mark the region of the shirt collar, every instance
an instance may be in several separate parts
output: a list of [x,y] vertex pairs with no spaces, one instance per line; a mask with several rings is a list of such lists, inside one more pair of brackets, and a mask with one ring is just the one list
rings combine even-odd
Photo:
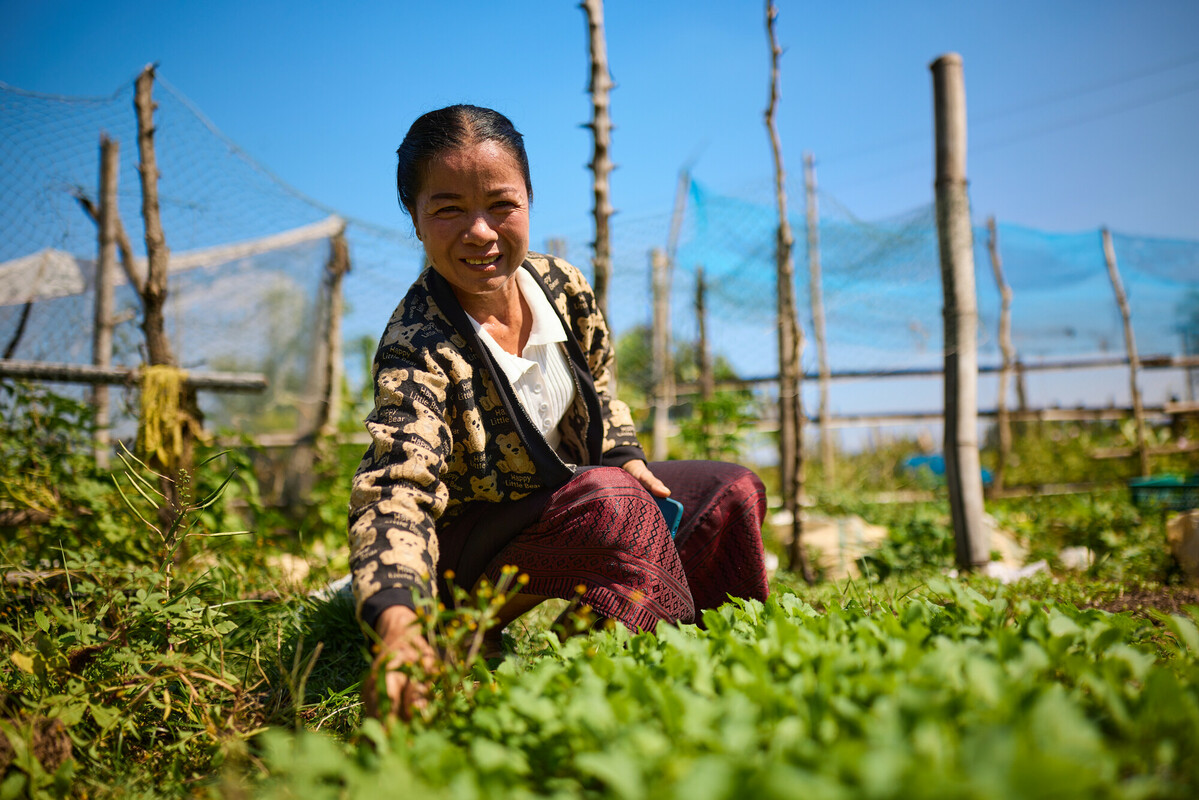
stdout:
[[[526,346],[526,352],[529,347],[566,341],[566,334],[559,317],[535,279],[521,267],[515,273],[516,284],[530,309],[532,320],[532,326]],[[510,383],[515,384],[536,362],[506,352],[499,345],[474,318],[467,314],[468,320],[485,345],[491,352]]]

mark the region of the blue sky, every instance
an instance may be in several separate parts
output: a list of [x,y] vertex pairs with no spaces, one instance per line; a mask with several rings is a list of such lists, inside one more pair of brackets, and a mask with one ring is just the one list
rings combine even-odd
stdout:
[[[974,213],[1051,231],[1092,229],[1104,224],[1128,233],[1199,239],[1199,2],[1110,1],[781,2],[778,35],[784,47],[780,125],[789,173],[798,179],[803,150],[816,153],[821,188],[861,219],[884,217],[931,201],[931,60],[955,50],[964,58],[971,129],[969,170]],[[494,106],[510,116],[527,136],[535,188],[533,241],[588,229],[590,205],[587,72],[584,13],[570,0],[484,2],[127,2],[0,0],[0,80],[23,89],[67,95],[108,95],[151,61],[225,133],[295,187],[346,214],[389,225],[408,226],[395,205],[392,175],[395,148],[413,117],[430,108],[461,101]],[[609,57],[617,87],[613,94],[616,223],[670,211],[678,168],[693,159],[695,177],[720,193],[769,198],[770,155],[762,118],[767,96],[767,53],[761,2],[610,0],[606,8]]]

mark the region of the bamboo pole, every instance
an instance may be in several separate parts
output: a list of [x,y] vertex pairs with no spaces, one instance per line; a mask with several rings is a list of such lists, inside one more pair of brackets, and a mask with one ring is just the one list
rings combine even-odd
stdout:
[[588,125],[592,131],[594,148],[590,165],[593,175],[595,237],[593,261],[593,289],[601,314],[608,316],[608,287],[611,271],[611,259],[609,221],[613,211],[609,197],[609,176],[613,166],[609,155],[612,124],[610,116],[609,92],[613,87],[608,66],[604,28],[602,0],[582,0],[580,6],[586,14],[589,33],[590,75],[589,87],[593,108],[592,120]]
[[939,57],[930,66],[933,76],[936,142],[936,203],[940,257],[944,297],[945,403],[944,451],[947,483],[959,568],[969,570],[989,561],[988,535],[982,520],[984,510],[977,428],[977,303],[975,291],[972,235],[966,173],[967,136],[965,92],[961,57],[954,52]]
[[807,245],[810,285],[810,299],[814,336],[817,348],[819,377],[819,407],[818,412],[821,449],[821,462],[825,485],[832,486],[835,480],[835,457],[833,437],[828,423],[830,371],[827,352],[826,326],[823,299],[821,256],[819,238],[819,223],[814,156],[811,152],[804,154],[805,195],[806,199]]
[[654,398],[654,414],[652,426],[652,461],[666,461],[668,449],[670,394],[672,371],[670,348],[669,260],[664,251],[655,247],[651,252],[652,290],[653,306],[652,337]]
[[[116,260],[117,194],[119,175],[119,143],[102,134],[100,146],[98,253],[96,266],[92,365],[104,369],[111,365],[113,342],[114,292],[113,274]],[[98,384],[92,387],[91,399],[95,412],[94,452],[97,465],[103,470],[109,467],[110,427],[110,401],[108,385]]]
[[152,99],[155,65],[148,65],[136,79],[135,104],[138,127],[139,170],[142,195],[142,207],[148,268],[142,297],[144,309],[143,326],[146,340],[148,361],[152,365],[175,365],[176,361],[165,332],[164,309],[166,300],[169,251],[162,228],[158,196],[158,172],[154,143],[155,128],[152,114],[157,106]]
[[803,346],[803,334],[798,322],[794,293],[793,238],[788,217],[783,158],[776,120],[776,113],[779,97],[779,61],[781,53],[775,32],[775,23],[778,11],[772,0],[766,0],[766,23],[771,60],[769,104],[764,115],[772,150],[779,221],[776,238],[777,288],[777,310],[779,334],[780,473],[784,502],[792,517],[788,569],[801,572],[806,582],[814,583],[815,577],[802,544],[804,499],[803,418],[801,386],[801,358]]
[[1001,301],[998,337],[1002,355],[1002,362],[998,380],[997,403],[997,425],[999,444],[996,470],[993,478],[992,489],[997,494],[1004,490],[1005,474],[1011,448],[1011,428],[1007,403],[1008,387],[1015,358],[1015,351],[1011,337],[1011,313],[1012,291],[1004,277],[1002,261],[999,250],[997,228],[994,216],[990,216],[987,223],[988,231],[988,249],[991,263]]
[[1141,476],[1150,475],[1150,463],[1141,393],[1138,386],[1140,365],[1131,318],[1130,309],[1118,269],[1113,243],[1109,229],[1105,226],[1102,230],[1102,243],[1109,276],[1121,315],[1130,373],[1130,387],[1136,431],[1136,446]]

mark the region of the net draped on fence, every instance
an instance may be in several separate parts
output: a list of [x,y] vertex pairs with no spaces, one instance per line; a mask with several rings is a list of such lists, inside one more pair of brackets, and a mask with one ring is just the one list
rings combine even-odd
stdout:
[[[318,338],[331,236],[345,224],[353,267],[344,282],[348,313],[343,330],[347,342],[366,335],[377,338],[390,311],[419,269],[420,252],[409,233],[340,219],[334,211],[286,186],[215,129],[187,99],[159,76],[154,89],[157,157],[162,224],[171,255],[165,325],[181,367],[195,371],[242,371],[266,374],[270,388],[262,395],[201,393],[201,405],[211,425],[252,433],[298,429],[320,400],[323,355]],[[79,194],[98,201],[100,135],[104,133],[120,144],[119,215],[144,272],[144,241],[132,80],[109,98],[71,98],[33,94],[0,85],[0,153],[6,165],[0,183],[0,349],[15,341],[28,302],[33,301],[12,356],[16,360],[91,364],[97,226],[76,199]],[[131,366],[141,363],[143,346],[138,296],[117,267],[113,364]],[[128,395],[117,403],[136,406]]]
[[[312,375],[322,369],[314,340],[331,233],[345,222],[352,267],[344,281],[346,350],[350,377],[363,377],[356,339],[374,340],[421,265],[420,245],[410,233],[350,219],[286,186],[222,134],[161,76],[154,89],[163,227],[172,255],[167,328],[182,366],[194,370],[242,370],[267,373],[272,388],[265,396],[201,396],[212,421],[250,432],[286,429],[314,402]],[[96,228],[75,195],[97,199],[101,132],[120,142],[119,216],[138,255],[144,256],[132,81],[110,97],[78,99],[31,94],[0,84],[0,195],[0,348],[13,341],[27,302],[34,301],[13,358],[78,363],[90,361]],[[829,358],[833,371],[940,367],[942,302],[935,218],[931,205],[879,222],[862,222],[822,193],[820,235]],[[776,215],[771,197],[733,199],[692,180],[680,231],[672,291],[672,328],[676,342],[697,338],[693,305],[696,267],[704,266],[712,347],[746,377],[776,374],[774,251]],[[1012,326],[1015,347],[1024,362],[1125,352],[1121,324],[1108,278],[1098,230],[1073,234],[1050,233],[999,222],[999,246],[1013,295]],[[1115,251],[1131,305],[1139,350],[1145,354],[1193,354],[1199,344],[1199,243],[1115,234]],[[665,246],[672,217],[666,213],[638,218],[614,217],[611,325],[619,333],[650,322],[649,249]],[[982,364],[998,364],[998,300],[983,228],[975,229],[975,254]],[[137,297],[120,277],[114,364],[140,364],[141,333]],[[808,338],[804,368],[814,372],[801,193],[793,192],[797,299]],[[559,238],[558,253],[585,269],[589,268],[591,231]],[[888,392],[870,389],[867,405],[887,411]]]

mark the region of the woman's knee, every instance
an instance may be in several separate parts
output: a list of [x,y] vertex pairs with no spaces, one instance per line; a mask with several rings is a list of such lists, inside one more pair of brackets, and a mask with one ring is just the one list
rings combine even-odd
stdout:
[[590,531],[589,536],[605,540],[618,531],[636,530],[652,535],[660,528],[666,537],[670,535],[654,498],[637,479],[620,467],[596,467],[585,470],[559,491],[542,521],[555,525],[559,521],[569,517],[571,527],[579,527],[574,523],[582,523],[582,527]]
[[763,482],[757,474],[748,468],[742,467],[734,482],[740,489],[739,495],[749,504],[759,507],[759,515],[764,516],[766,505],[766,492]]
[[596,492],[615,491],[619,492],[640,490],[645,491],[641,483],[622,467],[591,467],[581,471],[567,486],[583,494],[592,494]]

